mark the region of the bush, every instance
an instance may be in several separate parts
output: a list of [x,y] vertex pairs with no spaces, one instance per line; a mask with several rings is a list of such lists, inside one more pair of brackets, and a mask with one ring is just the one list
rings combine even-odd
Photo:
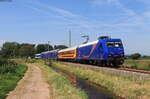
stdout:
[[141,55],[140,53],[135,53],[130,56],[132,59],[138,59],[142,56]]
[[133,64],[131,67],[131,68],[136,69],[138,68],[138,65],[137,64]]
[[0,66],[5,65],[3,64],[8,64],[8,60],[6,59],[0,58]]
[[0,66],[0,74],[9,73],[15,73],[16,71],[16,66],[8,64],[9,65],[6,65]]
[[16,71],[16,69],[17,63],[16,63],[12,61],[6,60],[8,59],[2,59],[1,57],[0,62],[0,74],[9,73],[15,73]]

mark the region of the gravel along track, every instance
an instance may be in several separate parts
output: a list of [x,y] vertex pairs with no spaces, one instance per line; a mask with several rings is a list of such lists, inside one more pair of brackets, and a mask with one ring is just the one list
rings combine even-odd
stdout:
[[9,93],[7,98],[5,99],[52,99],[52,96],[50,94],[49,86],[45,79],[43,73],[42,75],[42,70],[38,67],[32,64],[29,64],[28,67],[28,69],[25,75],[22,80],[20,80],[17,86],[13,91]]
[[139,70],[126,68],[114,68],[106,67],[102,67],[91,65],[83,64],[75,63],[65,62],[61,62],[64,64],[72,66],[87,67],[93,69],[99,70],[104,72],[108,72],[113,74],[127,76],[131,77],[146,78],[150,78],[150,71]]

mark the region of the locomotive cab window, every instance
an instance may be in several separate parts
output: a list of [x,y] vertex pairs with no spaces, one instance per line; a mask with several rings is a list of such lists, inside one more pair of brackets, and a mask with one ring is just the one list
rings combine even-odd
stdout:
[[107,44],[108,47],[122,47],[122,43],[121,42],[113,41],[108,41]]

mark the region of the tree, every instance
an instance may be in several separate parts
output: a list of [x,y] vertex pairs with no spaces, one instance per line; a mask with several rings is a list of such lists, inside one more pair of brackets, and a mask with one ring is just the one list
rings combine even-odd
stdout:
[[55,44],[54,49],[62,49],[69,48],[67,46],[63,45],[56,45]]
[[27,57],[25,58],[30,57],[34,57],[35,53],[35,49],[34,46],[36,45],[30,44],[22,44],[19,50],[19,55],[22,57]]
[[135,53],[130,56],[132,59],[138,59],[142,56],[141,55],[140,53]]
[[150,56],[146,55],[145,55],[141,57],[145,59],[150,59]]
[[2,48],[1,51],[1,56],[7,58],[11,57],[15,57],[18,56],[19,52],[18,54],[18,49],[20,48],[20,44],[16,42],[7,42],[5,43],[4,43]]
[[37,45],[36,49],[36,53],[39,53],[44,52],[49,50],[53,50],[53,47],[51,45],[45,44],[40,44],[38,45]]

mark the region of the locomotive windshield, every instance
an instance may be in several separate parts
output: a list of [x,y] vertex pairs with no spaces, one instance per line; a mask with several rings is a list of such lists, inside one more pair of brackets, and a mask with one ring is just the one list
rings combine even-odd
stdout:
[[122,47],[122,43],[117,41],[108,41],[107,44],[108,47]]

